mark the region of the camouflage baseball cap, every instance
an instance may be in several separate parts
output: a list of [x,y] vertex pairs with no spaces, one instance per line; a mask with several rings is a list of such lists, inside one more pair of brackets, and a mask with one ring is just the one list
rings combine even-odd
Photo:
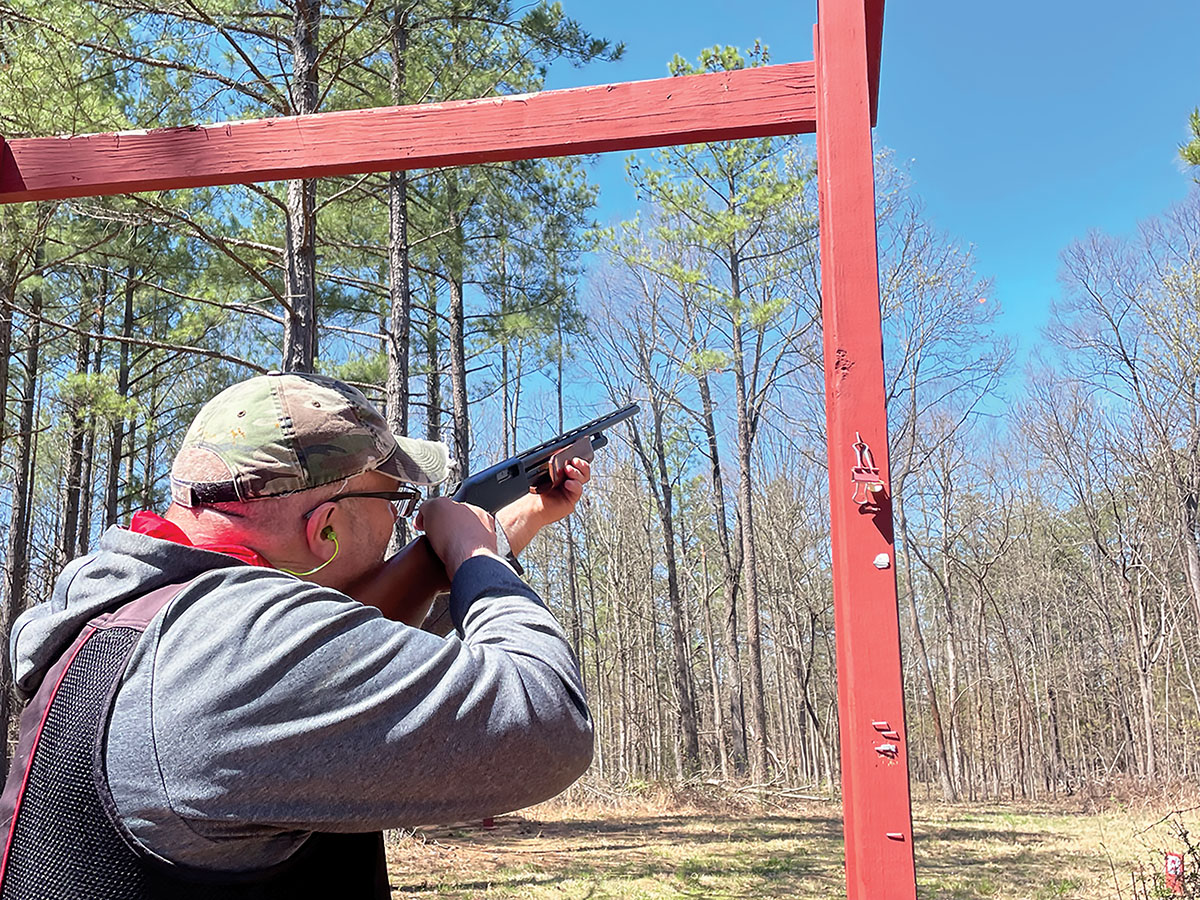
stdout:
[[280,496],[330,484],[373,469],[411,484],[438,484],[449,473],[449,453],[446,444],[394,436],[381,415],[360,391],[334,378],[314,374],[287,372],[258,376],[229,387],[207,402],[194,419],[176,456],[171,473],[172,500],[187,507]]

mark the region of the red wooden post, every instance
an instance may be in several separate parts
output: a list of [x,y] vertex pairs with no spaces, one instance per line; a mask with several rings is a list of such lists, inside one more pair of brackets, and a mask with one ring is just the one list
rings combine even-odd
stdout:
[[883,16],[881,0],[819,0],[816,30],[818,171],[827,429],[847,887],[850,900],[915,898],[915,878],[902,683],[885,408],[871,134],[872,87],[867,55],[872,16]]

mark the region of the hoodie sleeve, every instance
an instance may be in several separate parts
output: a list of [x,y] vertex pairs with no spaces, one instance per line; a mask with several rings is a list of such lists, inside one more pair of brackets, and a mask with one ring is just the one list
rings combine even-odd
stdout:
[[[334,591],[252,568],[229,570],[177,599],[142,641],[113,715],[107,763],[119,809],[140,836],[155,833],[157,822],[182,821],[195,836],[213,841],[273,831],[361,831],[491,816],[547,799],[565,788],[588,768],[592,753],[592,725],[577,664],[561,629],[533,591],[499,560],[475,557],[462,565],[452,585],[451,610],[461,634],[445,639],[396,623]],[[151,849],[178,858],[151,839]]]

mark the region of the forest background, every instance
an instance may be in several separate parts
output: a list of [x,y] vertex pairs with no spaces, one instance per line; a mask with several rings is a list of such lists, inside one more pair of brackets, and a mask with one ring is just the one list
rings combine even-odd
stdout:
[[[836,790],[838,769],[814,155],[804,139],[767,139],[635,153],[625,164],[635,207],[619,221],[599,221],[590,159],[567,159],[0,207],[0,518],[4,543],[3,624],[46,595],[58,569],[137,509],[163,507],[169,458],[198,405],[228,383],[274,368],[313,369],[351,380],[378,401],[397,431],[447,440],[467,469],[477,469],[617,404],[636,399],[643,414],[607,448],[580,512],[527,552],[530,581],[552,600],[584,666],[598,737],[594,774],[613,783],[695,780]],[[1200,424],[1196,397],[1200,366],[1200,194],[1193,192],[1125,237],[1091,232],[1061,250],[1061,287],[1039,355],[1020,360],[970,245],[933,226],[906,167],[880,147],[876,189],[910,754],[914,785],[948,799],[1040,797],[1200,777]],[[593,83],[625,52],[622,33],[597,35],[556,5],[454,0],[259,3],[170,0],[0,2],[0,132],[9,137],[142,128],[540,90],[561,67],[585,65]],[[756,45],[688,50],[668,64],[672,75],[765,63],[770,53]],[[1194,142],[1178,150],[1183,166],[1200,163],[1200,119],[1191,118]]]

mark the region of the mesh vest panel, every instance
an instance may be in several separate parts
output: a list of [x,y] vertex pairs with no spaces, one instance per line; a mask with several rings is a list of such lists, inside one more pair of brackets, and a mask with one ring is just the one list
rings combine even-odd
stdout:
[[49,704],[31,760],[15,759],[9,779],[24,777],[5,860],[0,900],[302,900],[306,898],[359,898],[377,900],[389,898],[382,834],[313,834],[291,859],[269,870],[235,875],[208,872],[165,864],[136,850],[108,816],[98,785],[104,783],[98,748],[117,683],[141,631],[135,628],[113,627],[95,631],[78,649]]
[[5,870],[2,900],[119,900],[136,895],[143,882],[136,858],[111,825],[96,793],[94,777],[94,740],[111,686],[140,634],[129,627],[95,633],[80,650],[66,674],[47,715],[29,771],[24,796],[14,823],[14,834]]

